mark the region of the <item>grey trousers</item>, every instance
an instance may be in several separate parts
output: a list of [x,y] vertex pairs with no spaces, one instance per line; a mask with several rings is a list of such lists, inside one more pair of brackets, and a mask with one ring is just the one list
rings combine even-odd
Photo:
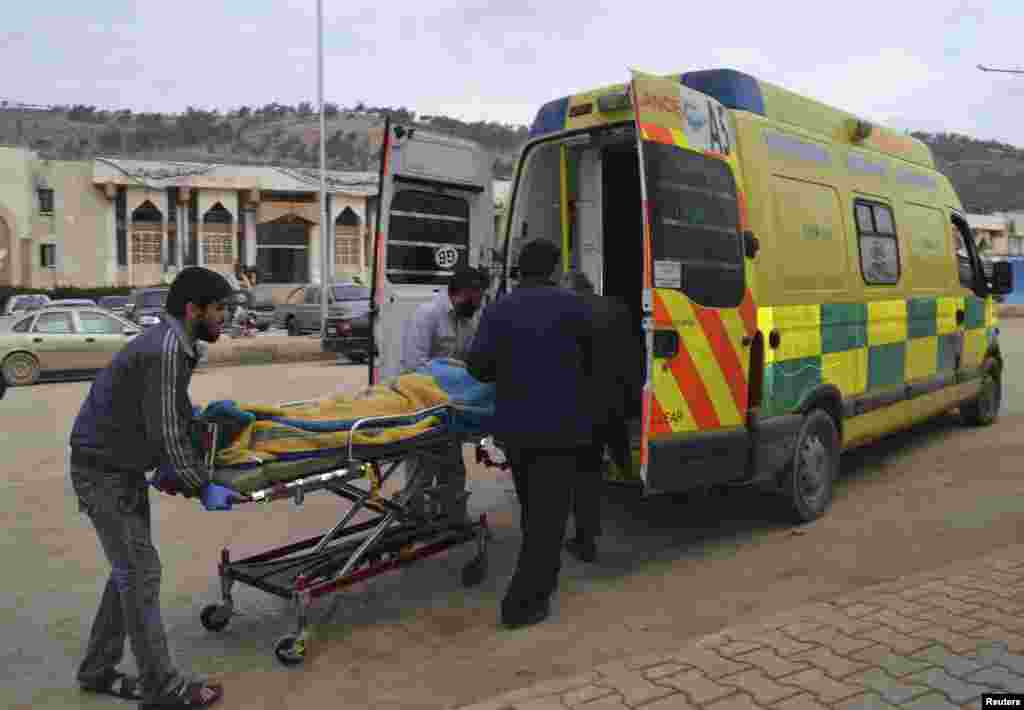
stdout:
[[435,485],[442,489],[440,497],[441,510],[452,522],[464,522],[467,517],[466,482],[467,474],[462,454],[462,447],[461,443],[444,462],[417,456],[410,456],[402,466],[405,481],[403,493],[410,496],[410,509],[421,513],[425,510],[426,498],[422,493],[413,493],[412,488],[415,481],[414,471],[421,471],[421,489]]
[[85,657],[78,670],[78,681],[85,683],[101,678],[123,660],[126,637],[130,642],[139,670],[142,689],[148,700],[180,684],[181,677],[172,665],[160,608],[161,563],[152,541],[148,486],[143,475],[134,480],[131,474],[90,470],[72,466],[70,473],[81,511],[90,518],[112,570],[92,627]]

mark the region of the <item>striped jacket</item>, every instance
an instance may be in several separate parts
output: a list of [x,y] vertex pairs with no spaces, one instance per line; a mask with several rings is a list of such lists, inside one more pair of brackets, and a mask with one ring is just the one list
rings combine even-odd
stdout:
[[201,454],[191,436],[195,423],[188,389],[197,361],[196,345],[176,318],[164,313],[164,320],[132,340],[114,357],[110,365],[98,374],[76,418],[70,438],[73,462],[83,455],[94,461],[104,462],[111,469],[140,475],[165,464],[173,466],[185,495],[196,495],[208,479]]

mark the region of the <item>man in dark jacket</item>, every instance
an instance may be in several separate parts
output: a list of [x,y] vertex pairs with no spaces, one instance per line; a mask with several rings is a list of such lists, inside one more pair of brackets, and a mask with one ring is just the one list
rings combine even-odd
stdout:
[[[214,703],[224,694],[220,685],[186,680],[173,666],[160,613],[161,562],[152,541],[147,472],[158,468],[167,473],[162,489],[200,497],[208,509],[227,509],[237,499],[230,491],[211,483],[192,435],[194,422],[188,387],[198,360],[197,341],[214,342],[220,337],[225,315],[225,302],[233,293],[228,281],[215,272],[197,266],[182,270],[169,289],[164,320],[129,342],[97,376],[76,419],[70,438],[70,476],[82,511],[89,516],[112,570],[92,629],[86,655],[78,670],[78,680],[84,690],[144,701],[142,707],[199,707]],[[137,679],[115,670],[123,658],[126,637],[130,642],[141,675]]]
[[503,625],[514,628],[540,622],[549,615],[550,596],[556,591],[571,494],[581,459],[591,445],[593,430],[591,414],[585,404],[592,364],[591,312],[580,297],[552,282],[558,261],[558,248],[549,242],[538,240],[525,246],[519,259],[520,286],[488,307],[483,314],[466,364],[471,375],[484,382],[496,382],[496,405],[493,434],[507,452],[521,509],[522,541],[516,570],[502,603],[501,617]]
[[593,445],[583,463],[573,494],[573,515],[575,523],[575,536],[565,545],[571,553],[583,562],[595,562],[597,557],[596,540],[601,534],[600,500],[604,476],[602,471],[605,448],[609,450],[613,460],[622,473],[628,473],[631,466],[631,454],[627,418],[634,394],[636,356],[634,350],[636,345],[629,310],[618,300],[596,294],[592,283],[583,272],[573,271],[566,274],[562,285],[579,294],[593,312],[594,352],[593,383],[590,389],[590,402],[595,422]]

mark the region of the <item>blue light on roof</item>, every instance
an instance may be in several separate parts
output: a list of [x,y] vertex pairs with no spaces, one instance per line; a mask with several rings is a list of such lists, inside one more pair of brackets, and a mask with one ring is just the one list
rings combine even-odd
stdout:
[[749,75],[730,69],[713,69],[683,73],[680,78],[683,85],[713,97],[726,107],[736,110],[741,110],[765,116],[764,99],[757,80]]
[[569,103],[569,97],[565,97],[550,102],[541,107],[529,131],[529,138],[563,130],[565,126],[565,122]]

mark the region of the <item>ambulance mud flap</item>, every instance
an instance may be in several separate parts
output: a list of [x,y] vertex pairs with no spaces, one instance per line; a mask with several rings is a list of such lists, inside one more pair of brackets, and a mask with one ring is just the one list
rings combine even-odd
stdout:
[[788,414],[761,419],[753,418],[750,425],[751,437],[751,458],[748,464],[748,477],[752,483],[771,479],[791,460],[796,439],[804,418],[803,414]]
[[745,478],[751,440],[750,433],[745,427],[701,432],[682,433],[660,437],[649,442],[651,455],[648,463],[646,487],[651,492],[663,493],[680,492]]

